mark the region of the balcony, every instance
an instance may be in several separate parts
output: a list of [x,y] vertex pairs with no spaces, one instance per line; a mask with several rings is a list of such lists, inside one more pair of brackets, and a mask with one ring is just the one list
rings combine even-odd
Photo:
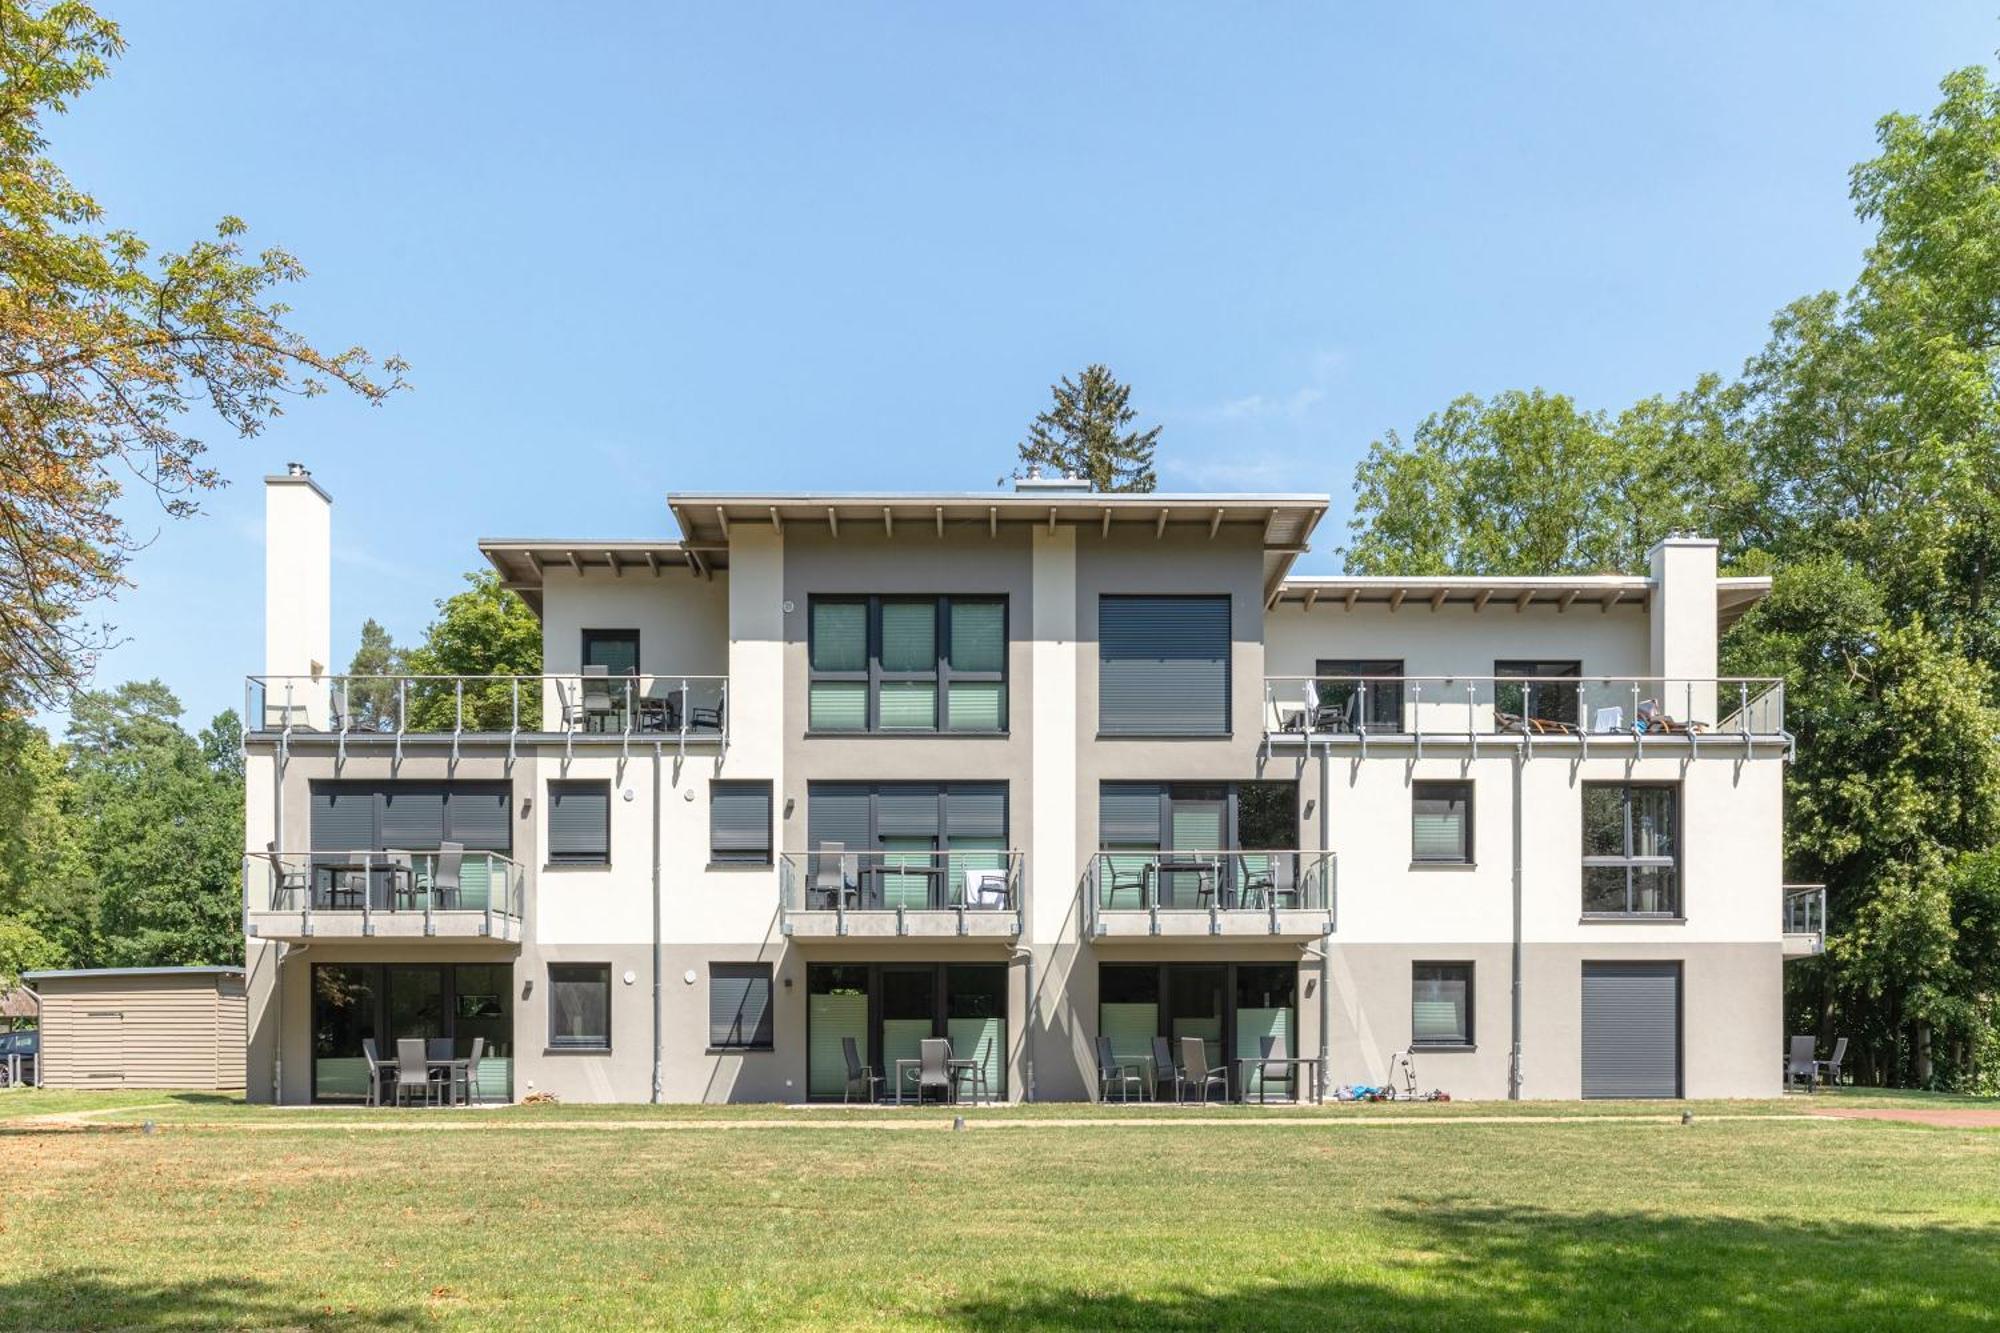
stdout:
[[522,867],[506,855],[482,851],[386,851],[271,852],[244,856],[245,933],[254,938],[294,942],[355,938],[520,942],[526,877]]
[[1826,916],[1826,891],[1824,885],[1784,885],[1782,918],[1783,952],[1786,958],[1819,956],[1823,952]]
[[1334,930],[1336,901],[1336,861],[1333,853],[1290,850],[1176,851],[1101,851],[1093,857],[1085,885],[1088,931],[1093,938],[1244,936],[1316,937]]
[[780,855],[781,932],[796,938],[893,938],[897,937],[1011,939],[1021,934],[1026,858],[1020,851],[982,850],[846,852],[829,849],[817,852],[790,852]]
[[393,747],[399,758],[406,739],[450,740],[455,754],[462,739],[505,740],[511,749],[522,739],[593,747],[673,744],[683,754],[690,745],[727,747],[729,735],[728,680],[718,676],[590,674],[458,676],[432,675],[247,676],[244,717],[248,734],[272,738],[282,747],[306,736],[333,740],[343,759],[349,746]]
[[1426,741],[1454,742],[1477,751],[1481,745],[1587,754],[1599,744],[1642,755],[1650,748],[1669,746],[1698,753],[1712,745],[1747,754],[1758,743],[1782,743],[1789,754],[1792,739],[1784,727],[1784,682],[1776,678],[1413,676],[1266,677],[1262,729],[1266,746],[1327,744],[1366,752],[1371,744],[1390,742],[1422,753]]

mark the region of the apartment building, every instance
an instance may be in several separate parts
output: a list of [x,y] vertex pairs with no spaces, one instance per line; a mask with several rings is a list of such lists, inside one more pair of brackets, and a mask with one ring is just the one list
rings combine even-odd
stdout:
[[[1719,577],[1712,541],[1666,540],[1643,576],[1403,579],[1291,575],[1329,502],[1324,495],[1103,495],[1062,479],[977,494],[673,494],[677,541],[482,540],[479,551],[543,621],[544,673],[524,678],[347,678],[333,673],[329,627],[331,498],[300,467],[267,481],[267,662],[248,682],[245,893],[252,1098],[296,1103],[366,1098],[368,1057],[413,1036],[483,1057],[469,1082],[489,1100],[549,1092],[569,1101],[808,1101],[897,1094],[927,1038],[948,1038],[964,1090],[1007,1100],[1097,1097],[1107,1039],[1117,1093],[1167,1096],[1187,1038],[1230,1095],[1311,1096],[1318,1085],[1387,1083],[1412,1051],[1421,1084],[1462,1097],[1767,1096],[1779,1090],[1783,960],[1819,947],[1812,901],[1781,886],[1781,771],[1789,751],[1779,682],[1717,679],[1717,636],[1767,591],[1767,580]],[[847,1041],[882,1086],[849,1083]]]

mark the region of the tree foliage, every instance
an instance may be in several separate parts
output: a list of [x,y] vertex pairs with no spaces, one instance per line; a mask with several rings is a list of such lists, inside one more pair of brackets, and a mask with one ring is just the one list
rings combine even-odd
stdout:
[[[503,587],[497,574],[489,570],[465,574],[466,590],[437,602],[438,616],[427,629],[424,642],[403,654],[403,667],[412,676],[538,676],[542,669],[542,625],[534,613],[518,595]],[[505,730],[514,717],[515,693],[509,682],[466,682],[463,688],[463,724],[466,730]],[[450,682],[414,685],[407,703],[410,725],[450,731],[459,716],[459,697]],[[540,692],[535,682],[520,683],[519,717],[526,726],[539,726]]]
[[279,248],[246,254],[242,221],[224,216],[213,238],[158,254],[132,231],[105,227],[101,208],[49,158],[43,124],[105,75],[124,45],[117,26],[77,1],[0,0],[0,697],[0,703],[55,702],[84,679],[110,631],[80,622],[85,607],[119,588],[132,543],[115,503],[132,482],[156,494],[170,515],[192,514],[199,494],[221,483],[184,419],[197,406],[243,437],[253,435],[291,399],[342,387],[376,403],[403,384],[403,363],[391,357],[376,372],[363,348],[324,352],[288,327],[289,309],[273,292],[306,276],[300,262]]
[[1768,343],[1731,383],[1707,377],[1687,392],[1607,415],[1540,389],[1458,401],[1423,423],[1409,443],[1387,435],[1360,465],[1349,567],[1361,572],[1588,572],[1636,569],[1651,542],[1678,528],[1714,534],[1736,568],[1774,571],[1773,595],[1736,625],[1723,645],[1725,670],[1782,676],[1799,758],[1787,772],[1787,860],[1793,876],[1829,885],[1829,944],[1824,959],[1787,968],[1793,1030],[1850,1035],[1863,1074],[1876,1080],[2000,1088],[2000,637],[1991,584],[2000,547],[2000,82],[1977,66],[1951,74],[1929,116],[1889,115],[1877,125],[1878,153],[1851,174],[1855,210],[1877,230],[1852,288],[1804,296],[1775,315]]
[[1151,492],[1157,487],[1153,458],[1161,426],[1142,431],[1130,429],[1138,413],[1129,406],[1130,387],[1119,382],[1104,365],[1092,363],[1073,379],[1067,376],[1051,388],[1053,403],[1036,417],[1018,451],[1021,469],[1034,468],[1053,475],[1087,478],[1099,492]]

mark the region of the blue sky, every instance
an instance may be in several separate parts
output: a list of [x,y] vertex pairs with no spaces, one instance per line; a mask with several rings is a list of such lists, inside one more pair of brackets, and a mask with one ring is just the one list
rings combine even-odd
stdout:
[[190,523],[129,506],[147,546],[108,616],[126,642],[103,660],[99,682],[160,676],[201,720],[241,701],[241,676],[261,668],[261,475],[299,458],[335,496],[334,643],[343,664],[365,615],[412,640],[489,536],[668,536],[667,491],[772,487],[982,489],[994,484],[1054,378],[1099,359],[1130,383],[1145,422],[1162,424],[1162,488],[1327,490],[1336,505],[1302,571],[1336,569],[1355,462],[1386,429],[1404,432],[1457,394],[1540,384],[1606,408],[1740,366],[1786,300],[1852,280],[1863,240],[1845,185],[1883,112],[1928,110],[1947,70],[1991,59],[2000,35],[1991,5],[1450,6],[1361,14],[1326,6],[1006,5],[145,5],[104,0],[131,44],[111,78],[50,128],[58,158],[119,224],[174,246],[234,212],[313,270],[291,299],[311,336],[405,355],[417,389],[376,410],[330,399],[301,405],[252,442],[216,437],[212,456],[232,482]]

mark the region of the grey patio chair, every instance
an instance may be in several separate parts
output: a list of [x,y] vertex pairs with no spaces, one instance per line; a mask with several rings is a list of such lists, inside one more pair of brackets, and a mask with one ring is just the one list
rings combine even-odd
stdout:
[[1837,1038],[1831,1059],[1826,1061],[1815,1061],[1816,1073],[1819,1082],[1825,1086],[1836,1086],[1842,1077],[1842,1065],[1850,1040],[1844,1036]]
[[1786,1071],[1786,1083],[1787,1091],[1799,1079],[1803,1078],[1808,1092],[1814,1091],[1817,1075],[1817,1062],[1814,1056],[1815,1048],[1814,1038],[1809,1035],[1793,1035],[1791,1039]]
[[843,1102],[848,1102],[858,1086],[864,1091],[867,1102],[875,1102],[878,1098],[878,1087],[885,1080],[863,1062],[860,1056],[857,1041],[853,1036],[842,1037],[842,1049],[846,1067],[846,1082],[843,1093]]
[[303,868],[288,868],[279,852],[275,841],[267,842],[267,857],[273,868],[273,893],[271,904],[274,910],[294,910],[302,904],[303,896],[309,884],[309,876]]
[[430,1102],[434,1086],[429,1077],[424,1038],[400,1038],[396,1040],[397,1058],[393,1068],[395,1105],[401,1106],[410,1092],[415,1091],[421,1094],[427,1106]]
[[1280,1038],[1273,1036],[1261,1036],[1259,1040],[1260,1057],[1258,1087],[1259,1104],[1266,1104],[1271,1086],[1276,1083],[1284,1089],[1288,1097],[1292,1094],[1290,1086],[1292,1066],[1287,1062],[1287,1054]]
[[1113,911],[1119,907],[1118,894],[1129,891],[1133,896],[1132,908],[1146,907],[1154,853],[1134,853],[1105,855],[1099,859],[1101,881],[1100,906]]
[[449,910],[459,906],[464,848],[462,843],[454,841],[440,841],[431,879],[431,899],[434,906]]
[[857,857],[847,853],[843,842],[822,841],[817,852],[818,861],[811,882],[813,895],[828,911],[843,906],[858,906]]
[[1297,883],[1295,855],[1284,852],[1271,852],[1258,855],[1243,856],[1240,860],[1243,878],[1242,899],[1247,906],[1255,899],[1261,905],[1296,906],[1299,895]]
[[698,730],[705,729],[720,732],[724,729],[726,698],[719,697],[713,708],[696,704],[690,704],[688,725],[690,729]]
[[917,1085],[917,1101],[920,1106],[927,1091],[936,1089],[944,1100],[955,1100],[956,1085],[950,1069],[951,1052],[949,1040],[933,1038],[920,1041],[920,1060]]
[[1120,1101],[1129,1101],[1132,1088],[1137,1088],[1143,1098],[1145,1084],[1142,1072],[1136,1063],[1117,1061],[1109,1036],[1099,1035],[1096,1039],[1096,1051],[1098,1070],[1098,1092],[1100,1101],[1109,1101],[1112,1087],[1118,1087]]
[[[989,1039],[975,1048],[971,1065],[959,1065],[954,1072],[958,1082],[969,1082],[973,1088],[972,1097],[975,1102],[984,1101],[990,1102],[992,1098],[990,1085],[986,1075],[986,1068],[992,1052],[992,1041]],[[955,1084],[954,1099],[959,1094]]]
[[1169,1041],[1165,1037],[1156,1035],[1152,1039],[1152,1053],[1154,1068],[1154,1096],[1156,1100],[1162,1099],[1162,1087],[1168,1085],[1174,1086],[1177,1101],[1180,1074],[1174,1064]]
[[362,1049],[367,1068],[368,1086],[365,1103],[370,1106],[379,1106],[380,1089],[384,1068],[378,1054],[374,1038],[369,1037],[362,1040]]
[[1180,1098],[1184,1101],[1189,1090],[1195,1090],[1201,1101],[1207,1103],[1209,1087],[1220,1087],[1224,1100],[1228,1097],[1227,1075],[1225,1070],[1211,1070],[1207,1064],[1205,1043],[1198,1037],[1184,1037],[1180,1039],[1182,1052],[1180,1087]]
[[580,707],[584,730],[605,731],[605,726],[615,715],[614,697],[608,667],[601,664],[589,664],[582,667],[580,688]]
[[463,1089],[463,1102],[467,1105],[473,1104],[477,1099],[479,1065],[483,1057],[486,1042],[484,1037],[475,1037],[472,1041],[468,1057],[462,1073],[454,1071],[455,1098],[459,1087]]

